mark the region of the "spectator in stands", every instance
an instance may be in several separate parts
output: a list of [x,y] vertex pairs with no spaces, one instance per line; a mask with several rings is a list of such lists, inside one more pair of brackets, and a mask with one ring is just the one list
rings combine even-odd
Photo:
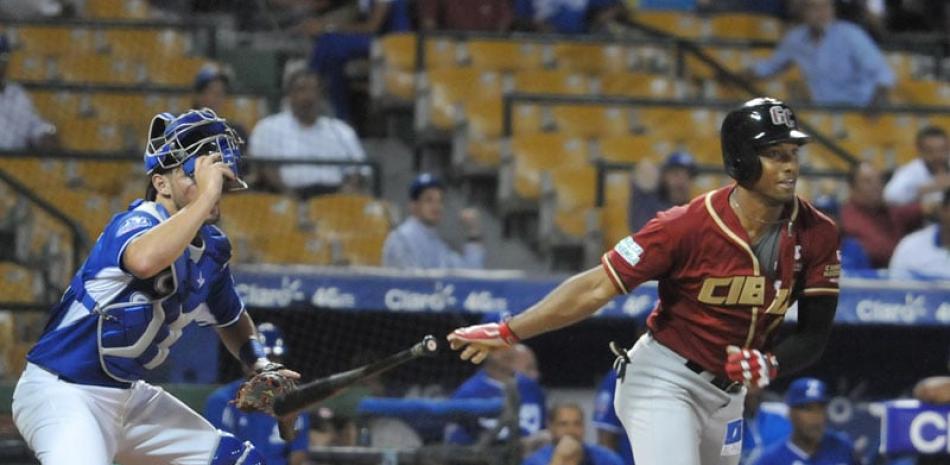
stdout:
[[896,247],[890,262],[890,269],[893,274],[899,276],[914,276],[927,278],[950,279],[950,189],[944,195],[942,203],[936,210],[937,223],[910,234],[903,238]]
[[4,35],[0,33],[0,150],[45,149],[57,148],[59,144],[56,134],[56,128],[38,114],[31,100],[21,85],[7,81],[7,67],[12,50],[9,39]]
[[874,108],[886,101],[888,92],[895,84],[895,76],[884,56],[865,31],[852,23],[836,20],[832,0],[802,0],[801,9],[804,24],[793,28],[786,33],[772,57],[754,64],[747,76],[757,78],[765,78],[778,74],[794,62],[799,67],[807,82],[813,103],[832,104]]
[[763,390],[749,390],[744,400],[743,419],[743,434],[741,458],[739,463],[743,465],[754,463],[764,451],[785,440],[792,431],[792,426],[787,417],[773,408],[763,408]]
[[[507,384],[513,383],[520,398],[519,421],[521,438],[526,438],[538,434],[543,429],[546,404],[544,392],[539,384],[515,370],[516,348],[511,348],[494,352],[485,360],[483,368],[463,383],[452,395],[451,399],[481,399],[504,398]],[[498,426],[498,418],[476,418],[449,425],[446,431],[446,441],[453,444],[469,445],[479,440],[480,436]],[[497,440],[504,440],[511,433],[505,428],[500,429]]]
[[626,11],[622,2],[618,0],[578,0],[569,2],[558,0],[515,0],[515,14],[518,28],[548,33],[577,34],[592,32],[605,28],[612,21],[621,21],[625,20]]
[[548,427],[552,437],[552,443],[545,446],[524,460],[522,465],[622,465],[623,461],[616,453],[609,449],[595,444],[584,443],[585,428],[584,421],[584,413],[579,405],[571,403],[555,405],[550,411]]
[[673,152],[667,156],[660,170],[659,185],[655,181],[658,177],[653,175],[654,165],[641,163],[635,175],[636,180],[631,187],[631,195],[628,220],[630,231],[638,231],[659,212],[686,203],[690,200],[692,187],[697,170],[695,162],[692,156],[685,152]]
[[513,19],[513,12],[511,0],[421,0],[418,4],[421,28],[428,31],[439,30],[478,31],[506,31],[511,27]]
[[[231,72],[214,63],[209,63],[202,67],[196,75],[193,88],[194,92],[192,102],[192,108],[209,108],[219,115],[225,118],[230,117],[224,111],[224,107],[231,89]],[[246,140],[247,133],[245,128],[235,123],[229,119],[229,123],[242,138]]]
[[870,260],[870,265],[874,268],[886,268],[896,245],[904,235],[920,227],[923,217],[919,204],[909,204],[901,206],[888,205],[884,202],[883,191],[883,174],[870,163],[859,163],[850,172],[848,178],[850,197],[841,210],[841,220],[839,224],[843,234],[857,239]]
[[946,132],[941,127],[929,126],[919,131],[916,136],[916,146],[919,157],[898,168],[884,189],[884,198],[887,203],[900,205],[919,202],[926,210],[940,203],[942,192],[950,188],[950,141]]
[[595,398],[593,424],[597,434],[597,443],[619,455],[624,465],[635,465],[629,439],[615,411],[614,404],[617,376],[617,372],[611,368],[603,378],[598,388]]
[[[304,69],[291,74],[286,81],[285,88],[288,108],[276,114],[261,119],[254,128],[249,139],[249,151],[255,158],[276,160],[287,159],[307,159],[315,161],[354,162],[365,162],[366,156],[354,130],[344,121],[320,114],[321,90],[319,77],[311,71]],[[316,195],[335,192],[354,192],[360,190],[361,182],[360,170],[354,167],[324,166],[301,164],[283,164],[277,168],[264,170],[269,183],[275,190],[294,194],[303,199]]]
[[481,234],[477,211],[469,208],[463,209],[458,216],[467,236],[462,254],[456,253],[440,236],[436,229],[442,218],[443,206],[444,186],[439,179],[425,172],[414,179],[409,188],[410,201],[409,205],[410,215],[402,224],[389,233],[384,243],[382,261],[384,267],[399,268],[422,268],[433,269],[456,268],[483,268],[486,251],[481,239]]
[[926,378],[918,382],[913,391],[914,397],[923,402],[934,404],[950,404],[950,376],[936,376]]
[[345,121],[351,121],[349,98],[349,90],[345,70],[347,63],[354,59],[368,58],[371,44],[375,36],[397,32],[407,31],[411,28],[408,0],[361,0],[359,4],[360,12],[365,19],[360,21],[346,24],[340,24],[321,18],[311,18],[294,27],[295,31],[307,34],[316,38],[308,65],[326,81],[331,101],[336,112],[336,116]]
[[755,464],[762,465],[790,465],[804,463],[820,465],[843,464],[856,465],[860,463],[855,455],[853,444],[841,433],[827,430],[827,414],[826,410],[829,399],[825,383],[815,378],[798,378],[790,386],[786,396],[792,428],[791,434],[785,442],[777,444],[764,453]]

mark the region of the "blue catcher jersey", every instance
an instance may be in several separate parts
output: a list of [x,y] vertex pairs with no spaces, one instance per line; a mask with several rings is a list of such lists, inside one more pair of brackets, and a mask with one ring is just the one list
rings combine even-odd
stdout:
[[125,387],[162,363],[168,355],[169,348],[179,337],[183,328],[193,321],[203,325],[226,326],[236,321],[243,310],[243,304],[236,292],[228,266],[230,244],[224,233],[215,226],[205,225],[199,231],[200,245],[191,244],[169,269],[149,279],[138,279],[123,268],[121,258],[126,246],[134,239],[168,218],[168,213],[159,203],[136,200],[127,211],[114,216],[98,239],[89,256],[77,272],[59,303],[52,309],[50,319],[40,339],[27,356],[28,360],[70,382],[93,385]]
[[[519,422],[522,436],[528,436],[538,432],[545,426],[546,405],[543,390],[537,382],[520,374],[516,374],[517,389],[521,402],[519,413]],[[500,382],[489,377],[484,370],[480,370],[460,386],[452,395],[452,399],[486,399],[504,397],[504,385]],[[480,433],[497,426],[497,418],[480,418],[474,420],[451,425],[447,435],[447,441],[454,444],[470,444],[476,441]],[[507,435],[504,430],[502,434]]]
[[775,445],[760,456],[755,465],[856,465],[860,463],[855,459],[853,444],[840,432],[827,431],[822,439],[820,447],[814,455],[810,456],[796,446],[790,440]]
[[232,434],[243,441],[250,441],[264,458],[267,465],[287,465],[290,452],[305,451],[309,448],[309,421],[306,415],[298,415],[294,426],[298,433],[290,444],[280,438],[277,421],[274,417],[260,412],[242,412],[232,403],[243,380],[238,380],[216,390],[208,398],[205,410],[205,418],[216,427]]
[[595,409],[592,421],[595,429],[609,432],[617,435],[617,451],[625,465],[634,465],[634,460],[629,439],[623,426],[616,414],[614,406],[614,400],[617,378],[617,372],[611,369],[607,373],[602,380],[597,392],[595,402]]

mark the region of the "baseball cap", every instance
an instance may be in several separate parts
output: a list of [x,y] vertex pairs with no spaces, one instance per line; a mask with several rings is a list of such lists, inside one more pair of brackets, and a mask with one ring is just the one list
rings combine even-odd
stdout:
[[422,173],[416,177],[410,185],[409,194],[410,199],[414,201],[418,199],[422,192],[430,188],[435,188],[444,189],[444,186],[438,178],[429,173]]
[[230,78],[227,72],[215,63],[210,63],[203,66],[198,72],[195,78],[194,85],[195,91],[202,91],[213,81],[222,79],[227,87],[230,83]]
[[815,378],[806,378],[798,378],[791,384],[786,394],[786,404],[790,407],[796,407],[808,404],[817,403],[827,403],[829,400],[827,389],[827,385],[822,381]]
[[684,151],[677,151],[669,154],[666,158],[662,166],[662,170],[666,170],[678,167],[687,169],[691,176],[695,175],[697,167],[693,156]]

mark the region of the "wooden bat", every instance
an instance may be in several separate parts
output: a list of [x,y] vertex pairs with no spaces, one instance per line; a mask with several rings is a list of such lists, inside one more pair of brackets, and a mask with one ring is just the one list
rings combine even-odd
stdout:
[[298,411],[332,396],[352,385],[363,380],[396,367],[407,362],[420,357],[434,355],[438,350],[438,342],[432,335],[428,335],[410,348],[388,356],[369,364],[344,372],[334,374],[305,383],[286,393],[275,398],[273,409],[276,416],[280,417]]

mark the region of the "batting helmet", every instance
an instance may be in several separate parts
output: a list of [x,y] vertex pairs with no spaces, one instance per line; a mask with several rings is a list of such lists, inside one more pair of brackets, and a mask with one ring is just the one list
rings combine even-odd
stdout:
[[161,113],[153,117],[149,130],[144,159],[145,170],[147,174],[152,174],[157,168],[168,169],[181,165],[188,176],[194,175],[194,166],[197,156],[212,152],[222,153],[222,161],[232,169],[238,181],[228,186],[229,191],[248,187],[240,178],[239,165],[241,157],[240,146],[243,142],[231,126],[227,124],[226,120],[219,117],[211,109],[205,108],[199,110],[190,110],[176,117],[170,113]]
[[286,354],[286,349],[283,332],[275,325],[268,322],[258,324],[257,329],[258,338],[263,345],[265,354],[269,357],[284,357]]
[[799,130],[795,116],[791,109],[781,101],[773,98],[764,97],[749,100],[726,116],[721,127],[721,142],[723,162],[728,175],[740,183],[755,182],[761,174],[761,164],[758,154],[763,147],[784,142],[791,142],[801,145],[809,142],[810,136]]

